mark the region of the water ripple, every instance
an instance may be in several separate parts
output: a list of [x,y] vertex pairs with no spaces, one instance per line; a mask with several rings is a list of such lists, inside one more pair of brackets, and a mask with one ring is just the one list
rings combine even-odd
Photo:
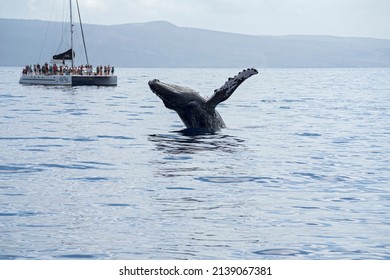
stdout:
[[29,173],[42,172],[44,169],[36,167],[36,166],[24,164],[22,165],[9,164],[11,165],[0,165],[0,175],[2,174],[6,174],[25,173]]
[[112,178],[104,177],[95,176],[93,177],[83,177],[69,178],[68,180],[82,181],[87,182],[97,182],[108,181],[108,182],[113,179]]
[[132,137],[123,136],[119,136],[103,135],[98,135],[97,138],[102,139],[107,139],[122,140],[134,140],[134,138]]
[[301,257],[310,254],[309,252],[300,250],[290,249],[266,249],[264,250],[254,251],[253,254],[264,256],[271,256],[279,258],[280,257]]
[[81,170],[90,169],[98,169],[97,167],[89,166],[90,165],[72,164],[65,164],[67,165],[61,164],[40,164],[38,165],[44,167],[48,168],[52,168],[67,169],[77,169]]
[[13,141],[18,141],[23,140],[21,141],[32,140],[58,140],[67,141],[84,142],[88,142],[95,141],[97,140],[89,137],[74,137],[76,138],[61,137],[41,136],[37,137],[0,137],[0,140]]
[[65,254],[63,255],[56,255],[55,258],[62,259],[73,259],[77,260],[86,259],[98,259],[103,257],[106,255],[99,254],[95,255],[89,254]]
[[245,183],[250,182],[261,183],[265,184],[266,183],[273,182],[277,182],[278,180],[268,177],[245,176],[231,176],[233,177],[225,176],[206,176],[202,177],[194,178],[197,180],[208,183],[219,183],[228,184]]

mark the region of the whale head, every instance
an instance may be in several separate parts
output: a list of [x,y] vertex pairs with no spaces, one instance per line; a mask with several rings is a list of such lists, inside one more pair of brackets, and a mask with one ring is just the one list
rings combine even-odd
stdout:
[[174,110],[185,107],[191,102],[199,102],[203,104],[207,101],[202,97],[195,91],[189,88],[177,85],[166,83],[155,79],[148,82],[150,88],[152,92],[153,92],[163,101],[165,106],[170,109]]

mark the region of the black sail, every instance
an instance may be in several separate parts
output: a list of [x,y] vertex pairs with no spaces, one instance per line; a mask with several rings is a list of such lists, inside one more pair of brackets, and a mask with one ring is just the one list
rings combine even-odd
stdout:
[[[70,49],[60,54],[54,55],[53,58],[55,60],[72,60],[72,49]],[[73,51],[73,57],[75,57],[75,53]]]

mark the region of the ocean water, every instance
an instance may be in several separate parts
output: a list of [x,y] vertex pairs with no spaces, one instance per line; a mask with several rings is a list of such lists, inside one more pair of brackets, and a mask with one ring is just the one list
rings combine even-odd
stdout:
[[1,68],[0,75],[0,259],[390,259],[390,69],[258,69],[260,73],[243,83],[230,98],[217,108],[228,127],[215,134],[191,135],[181,131],[184,127],[176,113],[165,108],[162,102],[148,89],[147,81],[154,78],[191,87],[206,97],[241,69],[117,69],[119,86],[115,87],[60,87],[24,86],[18,84],[20,68]]

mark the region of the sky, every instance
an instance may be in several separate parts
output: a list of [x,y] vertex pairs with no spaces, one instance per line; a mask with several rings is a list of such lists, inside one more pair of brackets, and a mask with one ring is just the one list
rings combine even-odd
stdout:
[[[255,35],[328,35],[350,37],[366,37],[390,39],[390,0],[385,0],[79,0],[83,23],[101,24],[108,25],[114,24],[135,23],[164,20],[179,26]],[[56,11],[63,10],[64,4],[69,0],[0,0],[0,18],[55,20],[62,20],[61,16]]]

